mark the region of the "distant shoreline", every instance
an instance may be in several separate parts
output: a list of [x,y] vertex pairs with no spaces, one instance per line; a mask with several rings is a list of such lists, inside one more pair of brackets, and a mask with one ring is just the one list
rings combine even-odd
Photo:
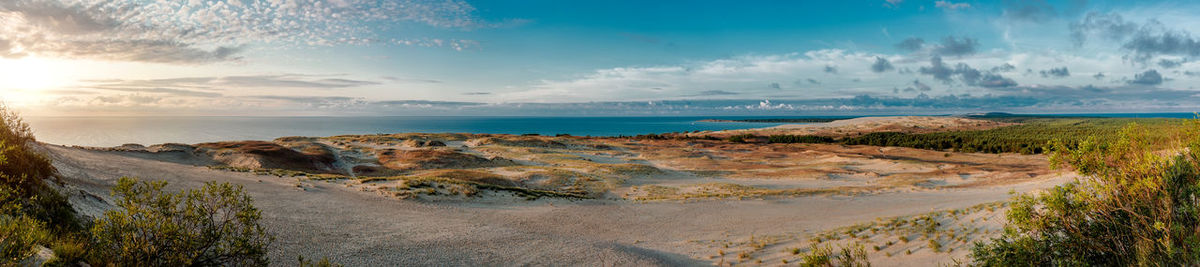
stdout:
[[698,122],[726,122],[749,123],[822,123],[855,118],[856,117],[830,117],[826,118],[778,118],[756,119],[738,119],[734,120],[724,119],[707,119],[701,120]]

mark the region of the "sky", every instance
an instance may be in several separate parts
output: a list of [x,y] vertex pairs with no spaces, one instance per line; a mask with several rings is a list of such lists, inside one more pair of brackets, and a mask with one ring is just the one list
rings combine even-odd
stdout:
[[274,0],[0,0],[0,100],[31,116],[165,116],[176,115],[263,116],[454,115],[581,116],[919,114],[983,112],[1053,113],[1200,112],[1200,42],[1191,31],[1200,27],[1200,3],[1193,1],[957,1],[889,0],[835,1],[608,1]]

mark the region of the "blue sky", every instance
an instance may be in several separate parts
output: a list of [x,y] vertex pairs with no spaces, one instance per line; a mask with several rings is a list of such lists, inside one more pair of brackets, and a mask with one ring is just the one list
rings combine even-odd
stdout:
[[31,115],[767,115],[953,113],[987,111],[1032,112],[1192,112],[1200,105],[1200,91],[1193,86],[1200,78],[1200,43],[1190,30],[1200,28],[1200,5],[1189,1],[930,1],[908,0],[834,1],[487,1],[277,0],[180,1],[14,0],[0,3],[0,58],[0,98]]

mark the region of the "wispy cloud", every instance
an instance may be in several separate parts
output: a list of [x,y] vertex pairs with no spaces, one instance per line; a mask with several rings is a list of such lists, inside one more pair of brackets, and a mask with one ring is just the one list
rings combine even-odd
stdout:
[[968,3],[956,3],[948,1],[936,1],[934,6],[946,10],[954,11],[955,10],[971,8],[971,5]]
[[214,76],[210,77],[190,77],[140,80],[123,80],[119,79],[109,80],[85,81],[89,83],[89,87],[106,89],[129,88],[178,88],[216,90],[231,89],[260,88],[271,88],[282,89],[293,88],[334,89],[378,85],[382,83],[376,81],[336,78],[326,75],[281,74],[277,75]]
[[[13,57],[32,53],[60,57],[146,62],[193,64],[239,60],[247,45],[255,44],[306,45],[361,44],[376,43],[383,39],[376,30],[378,23],[416,23],[443,28],[468,29],[497,26],[474,16],[475,8],[464,2],[454,0],[430,1],[316,0],[266,1],[151,1],[129,0],[0,0],[0,52],[0,56]],[[448,46],[458,50],[478,46],[477,42],[469,40],[418,39],[418,41],[396,41],[392,43],[431,46]]]
[[923,38],[914,37],[910,37],[896,44],[895,47],[901,50],[916,53],[920,55],[953,56],[963,56],[975,54],[980,45],[976,39],[967,37],[945,36],[940,43],[926,43]]

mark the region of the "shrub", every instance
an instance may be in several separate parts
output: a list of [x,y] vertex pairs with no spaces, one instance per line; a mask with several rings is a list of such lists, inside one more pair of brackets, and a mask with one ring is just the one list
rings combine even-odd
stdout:
[[314,262],[310,260],[306,259],[302,256],[298,256],[298,266],[301,267],[341,267],[344,265],[340,264],[331,262],[327,257],[323,257],[318,261]]
[[1200,264],[1200,191],[1200,136],[1196,135],[1200,122],[1193,121],[1183,137],[1190,138],[1183,149],[1165,150],[1157,149],[1158,138],[1149,137],[1146,129],[1136,124],[1126,127],[1115,140],[1105,142],[1091,137],[1075,146],[1055,141],[1052,162],[1056,166],[1072,167],[1082,175],[1078,180],[1042,193],[1016,196],[1007,215],[1008,223],[1003,234],[987,243],[976,243],[971,254],[977,264],[988,266],[1021,265],[1100,265],[1179,266]]
[[772,135],[768,137],[768,143],[833,143],[837,141],[834,138],[826,136],[806,135]]
[[82,239],[69,237],[67,238],[61,238],[53,243],[50,248],[53,252],[54,257],[44,264],[43,266],[75,266],[75,263],[85,261],[88,253],[88,244],[86,239]]
[[266,256],[268,244],[274,240],[259,223],[262,214],[252,204],[252,199],[244,193],[241,187],[223,183],[208,182],[201,189],[182,191],[175,194],[163,192],[166,182],[140,182],[133,178],[123,177],[113,189],[113,194],[118,197],[116,204],[120,209],[108,211],[102,219],[97,219],[92,229],[93,239],[93,252],[92,263],[115,262],[130,266],[241,265],[263,266],[269,262]]
[[741,134],[737,135],[734,135],[727,138],[726,140],[730,142],[742,143],[746,143],[753,142],[756,138],[757,140],[758,136],[751,134]]
[[25,259],[31,256],[36,252],[33,249],[34,245],[44,242],[49,238],[49,234],[44,228],[43,224],[36,220],[26,217],[16,217],[0,215],[0,265],[7,266]]
[[863,245],[856,243],[849,246],[840,247],[840,254],[838,258],[838,266],[870,266],[868,259],[867,253]]
[[857,243],[846,246],[839,246],[839,254],[835,254],[831,246],[826,246],[822,247],[815,243],[813,243],[810,252],[801,256],[800,263],[801,266],[834,266],[834,261],[837,262],[836,266],[870,266],[865,248],[860,244]]

